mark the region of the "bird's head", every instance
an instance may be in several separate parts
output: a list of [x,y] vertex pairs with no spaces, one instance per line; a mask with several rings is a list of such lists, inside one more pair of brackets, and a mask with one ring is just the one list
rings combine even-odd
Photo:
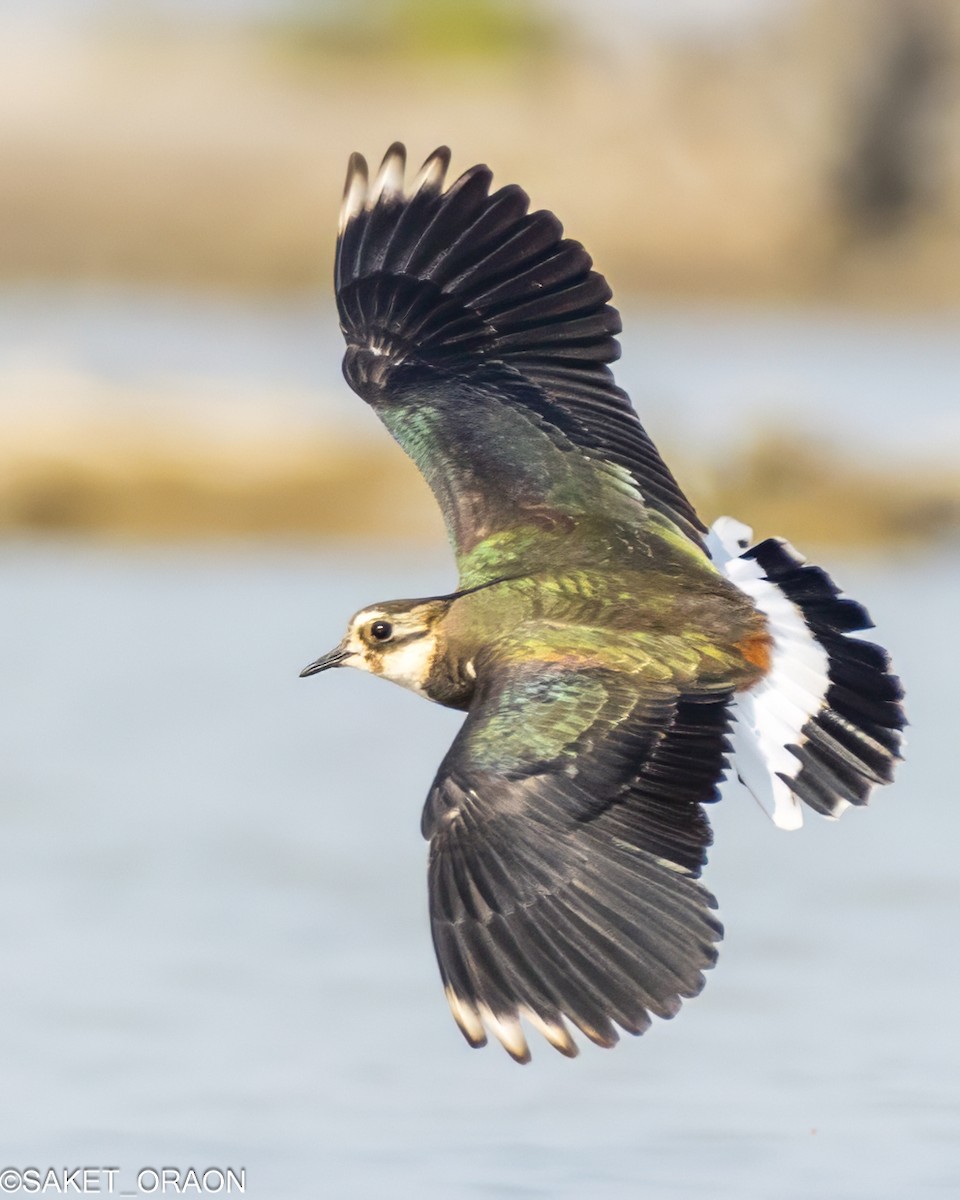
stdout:
[[450,604],[446,598],[415,601],[392,601],[363,608],[351,618],[346,634],[339,645],[304,668],[300,677],[312,675],[333,667],[350,666],[373,673],[416,691],[421,691],[428,678],[437,647],[438,627]]

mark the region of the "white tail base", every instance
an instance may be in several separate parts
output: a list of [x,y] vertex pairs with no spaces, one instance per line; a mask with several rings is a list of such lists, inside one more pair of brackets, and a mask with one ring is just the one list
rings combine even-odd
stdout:
[[707,542],[716,567],[753,599],[757,607],[767,616],[773,643],[771,668],[762,681],[749,691],[738,693],[731,708],[731,741],[734,767],[739,778],[778,827],[790,830],[802,826],[802,804],[780,776],[796,777],[802,763],[787,747],[804,743],[803,727],[823,707],[829,684],[829,660],[826,652],[813,637],[799,608],[774,584],[767,579],[756,560],[739,557],[752,543],[752,529],[732,518],[723,516],[714,523]]

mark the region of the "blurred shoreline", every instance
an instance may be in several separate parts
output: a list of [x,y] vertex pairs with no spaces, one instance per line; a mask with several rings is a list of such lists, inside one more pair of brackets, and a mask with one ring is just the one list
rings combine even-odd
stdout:
[[[3,379],[3,386],[43,392],[47,405],[25,406],[7,419],[0,449],[0,535],[47,534],[169,541],[229,538],[342,537],[368,544],[440,545],[445,536],[437,506],[414,466],[378,425],[356,433],[328,422],[301,425],[285,416],[295,404],[266,388],[248,387],[231,422],[210,413],[210,386],[155,384],[132,395],[128,388],[63,370]],[[758,538],[776,533],[807,547],[839,545],[872,548],[939,543],[960,536],[960,476],[944,460],[858,461],[837,446],[781,424],[774,431],[748,433],[712,455],[659,438],[664,457],[706,522],[726,512],[752,523]]]

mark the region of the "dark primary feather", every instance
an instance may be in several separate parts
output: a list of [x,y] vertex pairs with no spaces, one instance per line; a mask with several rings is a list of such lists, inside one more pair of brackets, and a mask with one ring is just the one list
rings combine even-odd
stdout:
[[[341,323],[348,346],[344,369],[349,382],[375,408],[447,504],[457,495],[461,464],[450,456],[458,428],[473,420],[491,425],[482,407],[511,408],[530,419],[513,430],[524,442],[526,460],[550,453],[558,443],[575,448],[589,464],[610,463],[628,472],[648,508],[668,518],[700,547],[703,527],[606,365],[619,358],[620,315],[609,303],[611,291],[580,243],[563,238],[560,222],[549,212],[528,212],[528,196],[515,185],[490,193],[491,173],[485,166],[474,166],[442,192],[448,152],[443,149],[426,161],[427,180],[408,196],[395,183],[402,175],[405,151],[395,144],[388,152],[377,183],[366,185],[366,164],[355,155],[348,178],[342,232],[338,242],[335,279]],[[430,447],[423,448],[423,427],[409,412],[436,404],[437,380],[457,383],[458,419],[430,426]],[[516,481],[511,510],[522,520],[524,504],[544,503],[545,495],[531,496],[531,479],[516,480],[515,462],[498,472],[495,455],[484,461],[490,492]],[[482,371],[482,394],[470,392]]]
[[722,929],[712,913],[713,897],[696,881],[712,836],[701,804],[714,800],[725,763],[728,696],[688,699],[663,691],[639,691],[637,678],[602,669],[577,670],[541,662],[503,669],[488,682],[440,768],[424,812],[423,831],[431,842],[429,885],[433,940],[451,1008],[469,1042],[479,1045],[490,1028],[518,1061],[529,1056],[518,1018],[527,1017],[562,1053],[576,1054],[564,1017],[599,1045],[613,1045],[619,1028],[642,1034],[653,1015],[669,1017],[704,985],[702,972],[713,964]]

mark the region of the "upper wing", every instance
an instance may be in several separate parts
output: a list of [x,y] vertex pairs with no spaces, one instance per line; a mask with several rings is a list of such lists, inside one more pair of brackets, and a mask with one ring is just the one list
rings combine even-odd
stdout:
[[442,507],[467,585],[509,570],[512,557],[529,562],[530,549],[583,524],[585,535],[611,523],[634,531],[645,522],[667,522],[702,550],[701,523],[641,425],[626,394],[616,386],[608,364],[619,357],[620,315],[608,304],[610,289],[581,245],[563,237],[561,224],[547,211],[528,213],[528,196],[515,185],[490,193],[491,172],[477,165],[442,191],[450,152],[438,149],[427,161],[407,194],[404,190],[405,151],[394,144],[371,186],[363,158],[350,158],[336,257],[336,299],[347,346],[343,370],[350,385],[371,405],[424,474]]
[[668,1018],[703,985],[702,971],[713,964],[722,929],[711,912],[715,900],[696,880],[712,836],[701,804],[715,799],[725,763],[728,696],[683,698],[664,683],[638,690],[637,678],[600,668],[578,669],[543,662],[510,667],[485,685],[438,772],[424,812],[423,831],[430,840],[429,891],[433,939],[448,1000],[462,1032],[473,1046],[486,1043],[485,1025],[519,1062],[530,1057],[519,1019],[523,1015],[562,1053],[576,1054],[564,1017],[600,1046],[617,1042],[615,1023],[631,1033],[643,1033],[653,1014]]

